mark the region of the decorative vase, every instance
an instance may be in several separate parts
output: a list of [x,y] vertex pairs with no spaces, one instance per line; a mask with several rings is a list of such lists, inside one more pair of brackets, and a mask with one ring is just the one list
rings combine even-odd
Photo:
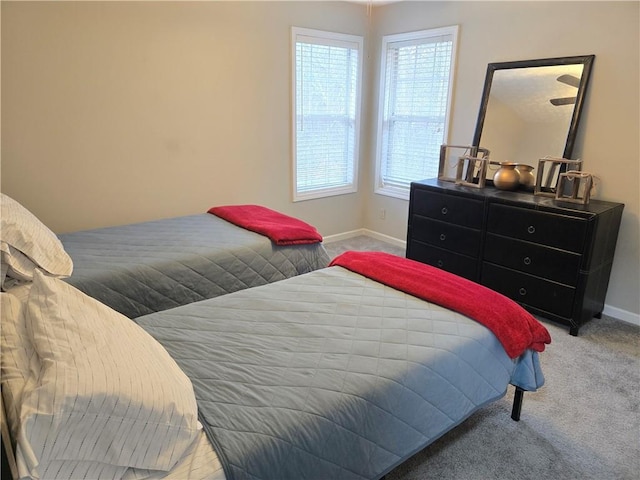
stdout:
[[520,175],[516,167],[517,163],[505,162],[500,162],[500,168],[496,172],[493,178],[493,182],[495,187],[502,190],[515,190],[519,186],[520,180]]
[[532,171],[533,171],[534,167],[530,165],[517,163],[515,167],[519,174],[519,183],[526,187],[533,187],[535,183],[536,179]]

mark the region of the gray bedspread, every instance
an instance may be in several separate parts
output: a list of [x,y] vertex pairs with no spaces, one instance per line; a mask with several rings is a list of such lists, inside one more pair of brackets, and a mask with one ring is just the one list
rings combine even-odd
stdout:
[[372,479],[380,477],[471,415],[477,409],[504,396],[510,383],[532,391],[544,384],[536,352],[528,351],[515,361],[509,358],[492,332],[471,319],[385,286],[340,267],[330,267],[284,281],[149,315],[135,320],[161,343],[192,380],[204,428],[222,461],[227,479]]
[[58,235],[74,264],[73,274],[66,281],[82,291],[131,318],[236,291],[280,280],[327,266],[329,258],[322,244],[286,246],[276,246],[268,238],[236,226],[208,213],[133,224]]

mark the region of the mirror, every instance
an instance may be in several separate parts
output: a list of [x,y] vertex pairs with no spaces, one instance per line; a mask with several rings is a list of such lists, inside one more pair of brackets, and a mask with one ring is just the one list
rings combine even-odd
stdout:
[[[585,94],[595,55],[580,56],[495,63],[488,64],[482,98],[473,143],[489,150],[491,163],[486,176],[491,179],[502,162],[522,163],[537,168],[539,159],[544,157],[571,158]],[[556,177],[549,188],[555,188]]]

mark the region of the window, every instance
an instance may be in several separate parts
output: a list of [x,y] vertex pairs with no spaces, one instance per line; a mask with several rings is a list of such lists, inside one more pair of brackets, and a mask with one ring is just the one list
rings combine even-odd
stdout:
[[381,75],[375,193],[408,199],[410,181],[437,177],[440,145],[446,142],[450,108],[458,26],[449,27],[403,34],[384,36],[382,44]]
[[293,61],[293,179],[293,201],[356,192],[359,129],[360,91],[363,41],[362,37],[293,27],[292,31]]

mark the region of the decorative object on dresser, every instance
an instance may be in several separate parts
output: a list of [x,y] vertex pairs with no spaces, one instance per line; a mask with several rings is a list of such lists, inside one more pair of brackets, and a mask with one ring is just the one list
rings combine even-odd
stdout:
[[569,171],[560,174],[556,191],[556,200],[561,201],[585,204],[589,203],[591,193],[594,187],[593,175],[591,173],[578,171]]
[[[490,154],[489,150],[468,145],[456,145],[442,144],[440,148],[438,178],[443,181],[456,182],[458,175],[458,169],[462,157],[475,157],[479,159],[488,159]],[[465,179],[470,182],[473,172],[469,172],[470,176],[465,176]]]
[[493,188],[476,189],[431,179],[411,183],[406,256],[476,281],[513,299],[533,313],[568,326],[571,335],[577,335],[580,327],[594,316],[599,317],[603,310],[623,208],[621,203],[591,200],[588,205],[567,202],[523,192],[500,191]]
[[582,169],[582,160],[579,159],[575,160],[547,156],[538,160],[538,165],[537,174],[534,191],[535,195],[554,197],[556,196],[556,187],[560,173],[568,170],[579,171]]
[[496,188],[503,190],[514,190],[518,188],[520,184],[520,172],[516,169],[517,163],[509,162],[501,162],[500,167],[493,176],[493,183]]
[[459,185],[463,185],[476,188],[483,188],[485,184],[488,159],[469,156],[461,156],[458,161],[456,179],[455,183]]
[[516,163],[515,168],[519,174],[519,181],[520,185],[526,188],[534,188],[536,178],[533,172],[534,167],[528,164]]

